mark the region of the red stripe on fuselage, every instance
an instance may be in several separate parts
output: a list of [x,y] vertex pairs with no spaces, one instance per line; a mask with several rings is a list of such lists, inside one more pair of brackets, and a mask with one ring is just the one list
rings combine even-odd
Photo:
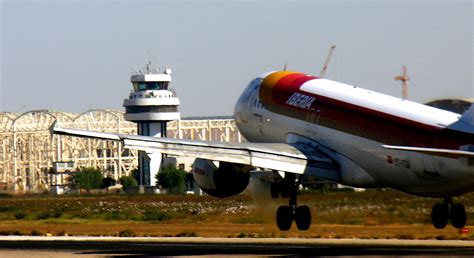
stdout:
[[[295,111],[303,113],[305,118],[312,108],[312,110],[318,110],[321,117],[321,121],[326,121],[328,125],[332,125],[339,128],[344,128],[344,131],[379,141],[382,139],[387,139],[382,143],[391,144],[397,144],[422,147],[457,149],[462,145],[473,144],[472,140],[473,136],[468,139],[469,135],[454,131],[433,126],[382,112],[335,99],[324,96],[299,90],[302,84],[316,78],[300,74],[291,74],[284,77],[277,82],[273,90],[272,98],[274,102],[286,109],[291,109]],[[312,104],[311,108],[305,109],[287,104],[288,100],[295,92],[307,96],[317,98]],[[278,109],[273,110],[278,112]]]
[[280,79],[276,84],[273,90],[273,99],[276,103],[281,104],[285,104],[290,97],[296,92],[300,93],[300,87],[305,83],[311,80],[316,79],[316,77],[310,76],[303,74],[290,74]]

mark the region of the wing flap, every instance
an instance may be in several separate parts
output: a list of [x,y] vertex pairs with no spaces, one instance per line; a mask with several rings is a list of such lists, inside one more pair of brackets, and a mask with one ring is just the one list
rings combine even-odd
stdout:
[[149,152],[159,152],[171,155],[182,156],[190,156],[198,158],[216,160],[250,165],[251,163],[246,150],[232,149],[226,149],[224,150],[220,148],[211,146],[204,146],[200,144],[196,145],[187,144],[181,141],[176,143],[148,141],[145,136],[144,139],[130,139],[126,136],[123,140],[125,148],[131,148]]

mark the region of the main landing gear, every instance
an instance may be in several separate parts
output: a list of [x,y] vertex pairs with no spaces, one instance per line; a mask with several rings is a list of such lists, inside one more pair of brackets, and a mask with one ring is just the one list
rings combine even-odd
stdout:
[[444,203],[438,203],[433,206],[431,215],[432,219],[432,223],[435,228],[440,229],[445,228],[448,223],[448,220],[450,220],[452,225],[456,228],[462,228],[466,225],[467,219],[466,211],[464,205],[460,203],[452,203],[452,198],[445,198]]
[[311,212],[309,207],[304,205],[302,206],[297,206],[297,192],[298,188],[301,183],[302,176],[301,175],[296,182],[296,175],[292,173],[286,173],[285,179],[279,182],[273,183],[271,186],[271,194],[273,198],[278,198],[279,194],[284,198],[289,198],[289,206],[280,206],[277,211],[276,216],[277,225],[280,230],[285,231],[290,230],[293,220],[295,221],[298,229],[301,230],[308,230],[311,224]]

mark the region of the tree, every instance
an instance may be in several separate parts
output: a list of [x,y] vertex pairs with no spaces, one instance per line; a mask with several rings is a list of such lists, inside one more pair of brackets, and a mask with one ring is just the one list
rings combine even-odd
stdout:
[[137,186],[138,184],[137,180],[132,176],[122,176],[120,179],[120,183],[122,184],[124,190],[125,189],[129,187]]
[[158,182],[156,182],[164,188],[168,189],[169,193],[174,194],[183,194],[185,190],[185,184],[187,172],[182,169],[178,169],[173,165],[168,165],[163,168],[161,172],[157,173],[156,178]]
[[91,189],[97,189],[101,188],[102,184],[103,175],[101,171],[99,169],[90,167],[86,167],[86,168],[81,169],[81,171],[74,174],[73,175],[73,181],[76,186],[80,189],[86,189],[88,194],[90,190]]
[[140,173],[138,169],[136,168],[132,170],[131,169],[130,176],[133,177],[136,181],[137,183],[140,182]]
[[115,185],[116,184],[116,180],[110,177],[110,176],[106,176],[108,177],[102,178],[101,183],[101,188],[106,189],[107,189],[107,193],[108,192],[108,188]]

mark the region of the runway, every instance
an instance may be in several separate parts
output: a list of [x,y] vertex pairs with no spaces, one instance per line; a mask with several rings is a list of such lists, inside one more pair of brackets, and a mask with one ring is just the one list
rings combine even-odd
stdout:
[[7,257],[29,256],[33,254],[37,257],[43,256],[54,257],[60,257],[77,255],[86,256],[112,256],[116,255],[145,256],[209,255],[310,255],[314,256],[341,255],[474,255],[474,241],[440,240],[405,240],[385,239],[375,240],[353,239],[319,239],[281,238],[162,238],[134,237],[130,238],[108,237],[42,237],[20,236],[2,236],[0,240],[0,257]]

